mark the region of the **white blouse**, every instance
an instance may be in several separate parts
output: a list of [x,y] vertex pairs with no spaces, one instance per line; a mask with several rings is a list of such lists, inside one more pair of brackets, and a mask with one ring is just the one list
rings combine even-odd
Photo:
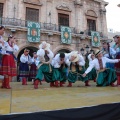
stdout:
[[[53,58],[52,62],[52,66],[55,68],[60,68],[61,64],[60,66],[60,54],[58,54]],[[68,58],[68,54],[66,53],[65,52],[65,56],[64,61],[66,65],[67,63],[68,67],[70,63]]]
[[14,53],[18,52],[19,48],[16,44],[12,47],[7,43],[9,42],[5,42],[4,46],[2,47],[4,48],[2,48],[6,55],[6,51],[13,52]]
[[[99,62],[97,58],[95,58],[91,63],[85,72],[87,75],[94,67],[96,70],[100,70],[100,67]],[[106,63],[116,63],[120,61],[117,59],[111,59],[104,57],[102,57],[103,68],[106,68]]]
[[25,63],[26,63],[26,62],[30,64],[31,62],[32,64],[31,57],[30,55],[25,56],[23,53],[20,58],[20,62]]
[[[44,55],[45,57],[45,50],[44,49],[40,49],[37,51],[37,55],[39,59],[41,62],[45,60]],[[50,60],[50,64],[52,60],[54,55],[52,51],[50,49],[48,50],[49,54],[47,54]]]

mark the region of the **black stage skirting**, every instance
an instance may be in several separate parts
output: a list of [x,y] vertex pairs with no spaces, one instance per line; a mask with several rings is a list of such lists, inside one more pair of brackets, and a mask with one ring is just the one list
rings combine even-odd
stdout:
[[2,115],[0,116],[0,120],[120,120],[120,103],[115,103],[111,104],[107,104],[96,106],[87,107],[81,108],[66,109],[62,110],[48,111],[41,112],[29,113],[18,114]]

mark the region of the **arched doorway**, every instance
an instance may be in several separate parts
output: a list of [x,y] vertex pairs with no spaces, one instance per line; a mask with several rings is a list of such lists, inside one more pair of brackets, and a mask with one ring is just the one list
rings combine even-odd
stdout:
[[70,53],[71,51],[67,49],[60,49],[62,50],[58,50],[57,53]]
[[[38,48],[30,46],[28,47],[26,47],[22,49],[19,53],[17,57],[18,61],[17,64],[17,68],[18,72],[17,81],[21,81],[19,79],[19,68],[20,58],[23,53],[24,53],[24,49],[26,48],[30,50],[29,56],[30,55],[32,58],[33,56],[33,52],[37,52]],[[29,79],[28,78],[28,80],[29,80]]]
[[29,54],[32,58],[33,56],[33,52],[37,52],[38,48],[30,46],[28,47],[26,47],[21,50],[18,55],[17,60],[18,58],[18,64],[20,62],[20,58],[23,53],[24,53],[24,49],[26,48],[30,50],[30,53]]

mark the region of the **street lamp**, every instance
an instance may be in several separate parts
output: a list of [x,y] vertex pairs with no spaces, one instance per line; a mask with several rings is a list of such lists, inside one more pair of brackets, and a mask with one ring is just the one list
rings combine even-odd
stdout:
[[80,49],[82,56],[84,53],[84,49],[82,48]]
[[89,46],[88,45],[85,47],[88,54],[89,51]]
[[91,49],[90,52],[91,53],[93,54],[94,52],[95,51]]

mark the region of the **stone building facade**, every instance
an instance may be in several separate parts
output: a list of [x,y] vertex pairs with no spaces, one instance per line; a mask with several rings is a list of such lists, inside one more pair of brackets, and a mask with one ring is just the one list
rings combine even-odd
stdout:
[[[105,7],[109,4],[103,0],[0,0],[0,24],[2,24],[6,27],[5,38],[10,34],[16,35],[15,36],[20,49],[17,56],[19,57],[23,51],[23,49],[27,47],[32,51],[37,50],[41,41],[46,41],[50,43],[51,44],[51,48],[55,54],[56,53],[62,51],[69,52],[73,50],[77,50],[80,51],[81,47],[85,49],[86,45],[92,46],[91,45],[91,35],[88,33],[92,30],[100,32],[101,40],[105,37],[107,37],[107,32],[106,15],[106,11]],[[40,43],[32,43],[28,42],[27,37],[27,32],[26,21],[28,21],[29,20],[39,22],[41,23],[41,36]],[[62,25],[66,26],[65,25],[71,28],[72,32],[72,43],[68,45],[66,44],[62,44],[61,41],[61,36],[59,26]]]

